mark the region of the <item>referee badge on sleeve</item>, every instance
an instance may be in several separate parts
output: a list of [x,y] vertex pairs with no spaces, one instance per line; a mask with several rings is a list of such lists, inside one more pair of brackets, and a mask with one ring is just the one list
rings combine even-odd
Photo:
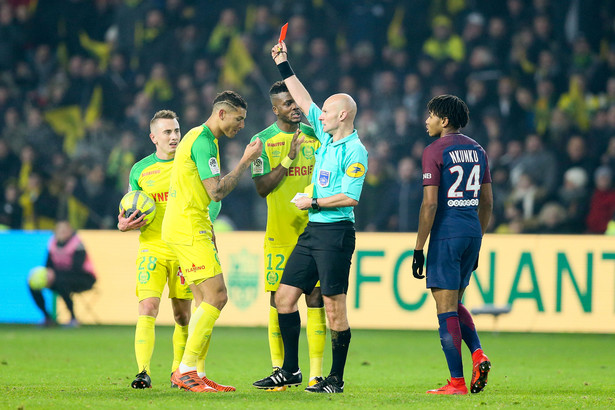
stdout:
[[318,184],[322,187],[326,187],[329,185],[330,181],[330,171],[322,170],[320,170],[318,176]]
[[365,173],[365,166],[362,164],[357,162],[352,164],[348,167],[346,171],[346,175],[353,178],[358,178],[364,175]]

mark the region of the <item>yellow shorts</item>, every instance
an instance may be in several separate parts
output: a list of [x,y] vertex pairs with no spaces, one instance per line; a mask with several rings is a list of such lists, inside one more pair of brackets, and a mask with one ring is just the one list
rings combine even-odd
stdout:
[[179,264],[185,279],[188,284],[198,284],[223,272],[222,270],[215,246],[211,239],[205,240],[194,240],[192,245],[181,245],[168,243],[169,248],[172,250],[179,260]]
[[192,300],[193,296],[187,282],[183,276],[177,260],[158,259],[155,255],[138,256],[136,263],[137,269],[137,278],[136,295],[140,301],[152,297],[160,298],[166,283],[169,287],[169,298],[187,299]]
[[[296,245],[282,246],[271,246],[267,243],[264,244],[264,264],[265,292],[274,292],[278,289],[286,263],[295,246]],[[315,287],[320,287],[320,282],[318,282]]]

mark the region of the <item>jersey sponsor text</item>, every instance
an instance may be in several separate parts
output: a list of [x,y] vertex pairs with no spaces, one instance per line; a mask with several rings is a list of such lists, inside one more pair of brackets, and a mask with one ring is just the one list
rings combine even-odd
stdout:
[[313,171],[313,165],[308,165],[310,166],[299,166],[289,167],[286,172],[286,176],[302,176],[311,175]]

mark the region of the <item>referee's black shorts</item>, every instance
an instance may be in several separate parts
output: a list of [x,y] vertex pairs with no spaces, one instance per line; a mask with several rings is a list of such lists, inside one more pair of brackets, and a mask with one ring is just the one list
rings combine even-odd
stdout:
[[352,256],[355,248],[355,233],[354,224],[349,221],[331,223],[323,223],[309,222],[303,233],[299,237],[296,245],[287,262],[281,279],[281,283],[301,289],[308,295],[312,292],[319,279],[322,295],[331,296],[347,293],[350,268]]

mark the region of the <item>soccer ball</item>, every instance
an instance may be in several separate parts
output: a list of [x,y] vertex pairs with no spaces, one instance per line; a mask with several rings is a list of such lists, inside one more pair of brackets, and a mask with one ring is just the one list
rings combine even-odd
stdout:
[[140,217],[143,213],[146,215],[144,219],[148,225],[153,220],[156,214],[156,207],[154,199],[146,193],[140,190],[134,190],[127,193],[122,199],[119,206],[120,214],[124,209],[125,211],[124,217],[128,218],[135,212],[137,212],[135,219]]
[[38,266],[31,269],[29,273],[28,282],[31,289],[36,290],[40,290],[46,287],[48,283],[48,272],[46,267],[42,266]]

